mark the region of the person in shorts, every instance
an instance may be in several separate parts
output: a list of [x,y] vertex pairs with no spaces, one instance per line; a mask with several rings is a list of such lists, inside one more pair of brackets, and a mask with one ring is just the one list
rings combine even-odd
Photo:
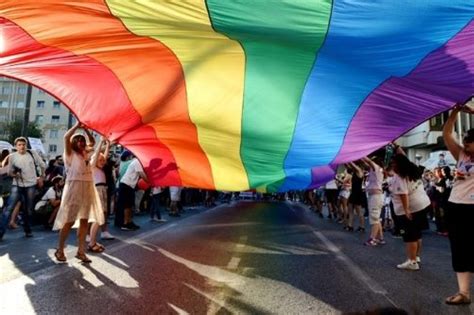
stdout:
[[385,244],[382,225],[380,220],[381,216],[381,212],[384,205],[384,196],[382,188],[384,176],[383,161],[379,158],[375,157],[374,160],[366,157],[361,160],[369,168],[369,173],[366,188],[368,196],[368,202],[369,222],[371,226],[371,231],[369,239],[364,244],[368,246],[373,246]]
[[406,246],[407,260],[397,266],[398,269],[415,271],[420,269],[419,264],[421,260],[420,257],[422,241],[422,231],[428,228],[427,212],[430,206],[430,200],[424,189],[420,169],[413,163],[402,153],[401,149],[397,149],[397,154],[392,157],[391,166],[395,174],[390,188],[393,198],[394,210],[396,215],[400,220],[400,231],[404,242]]

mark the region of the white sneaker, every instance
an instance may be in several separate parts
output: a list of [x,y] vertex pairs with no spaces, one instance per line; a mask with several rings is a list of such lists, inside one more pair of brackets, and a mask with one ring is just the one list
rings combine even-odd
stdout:
[[421,263],[421,259],[420,256],[416,256],[416,261],[419,265]]
[[107,231],[103,232],[101,234],[101,239],[104,240],[113,240],[116,238]]
[[415,261],[408,260],[403,263],[396,266],[398,267],[396,268],[404,270],[416,271],[420,269],[419,264]]
[[159,219],[156,217],[154,217],[149,221],[161,223],[168,221],[164,219]]

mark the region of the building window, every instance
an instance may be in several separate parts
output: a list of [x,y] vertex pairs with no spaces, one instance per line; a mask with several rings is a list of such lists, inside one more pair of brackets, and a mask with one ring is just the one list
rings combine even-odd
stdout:
[[53,108],[55,109],[59,109],[60,108],[60,104],[62,104],[58,101],[53,101]]
[[2,94],[6,95],[11,93],[11,88],[6,86],[5,86],[3,87],[2,88]]
[[25,87],[18,87],[18,94],[23,95],[25,95],[27,91],[27,88]]
[[9,102],[5,101],[0,101],[0,107],[3,108],[8,108],[9,104]]
[[56,124],[60,122],[60,116],[58,115],[53,115],[51,119],[51,123]]
[[25,108],[25,103],[23,101],[19,101],[17,104],[17,108],[21,108],[21,109]]
[[36,107],[39,108],[44,108],[45,104],[45,101],[39,100],[38,99]]
[[441,131],[447,118],[447,113],[442,113],[431,118],[430,121],[430,130],[433,131]]
[[49,135],[50,138],[54,139],[58,138],[58,130],[50,130]]
[[56,153],[57,151],[57,145],[53,144],[50,144],[49,147],[49,152],[52,153]]
[[39,125],[42,125],[43,123],[44,116],[42,115],[36,115],[35,118],[35,123]]

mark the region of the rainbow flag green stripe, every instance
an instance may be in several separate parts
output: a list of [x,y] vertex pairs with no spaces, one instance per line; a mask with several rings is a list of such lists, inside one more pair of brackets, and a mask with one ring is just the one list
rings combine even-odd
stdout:
[[[266,186],[266,183],[274,183],[275,189],[285,177],[283,165],[292,139],[302,93],[313,64],[327,32],[331,8],[331,0],[305,1],[230,1],[208,0],[207,4],[214,29],[238,41],[245,51],[245,83],[242,128],[242,137],[241,154],[251,187]],[[271,34],[265,31],[272,28]]]

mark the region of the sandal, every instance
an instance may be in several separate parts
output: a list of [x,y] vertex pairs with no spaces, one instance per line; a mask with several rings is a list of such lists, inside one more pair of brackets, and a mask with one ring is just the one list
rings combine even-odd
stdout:
[[448,297],[445,301],[446,304],[451,305],[464,305],[469,304],[471,303],[471,299],[467,296],[464,294],[459,292],[452,296]]
[[81,263],[89,263],[93,262],[83,253],[80,253],[78,252],[75,257],[80,260],[83,262]]
[[89,252],[98,253],[103,253],[101,252],[105,251],[105,247],[102,245],[98,243],[95,243],[95,244],[91,246],[90,244],[87,249],[88,249]]
[[57,249],[54,254],[55,257],[58,262],[66,262],[67,260],[67,259],[63,251],[59,251],[59,249]]

